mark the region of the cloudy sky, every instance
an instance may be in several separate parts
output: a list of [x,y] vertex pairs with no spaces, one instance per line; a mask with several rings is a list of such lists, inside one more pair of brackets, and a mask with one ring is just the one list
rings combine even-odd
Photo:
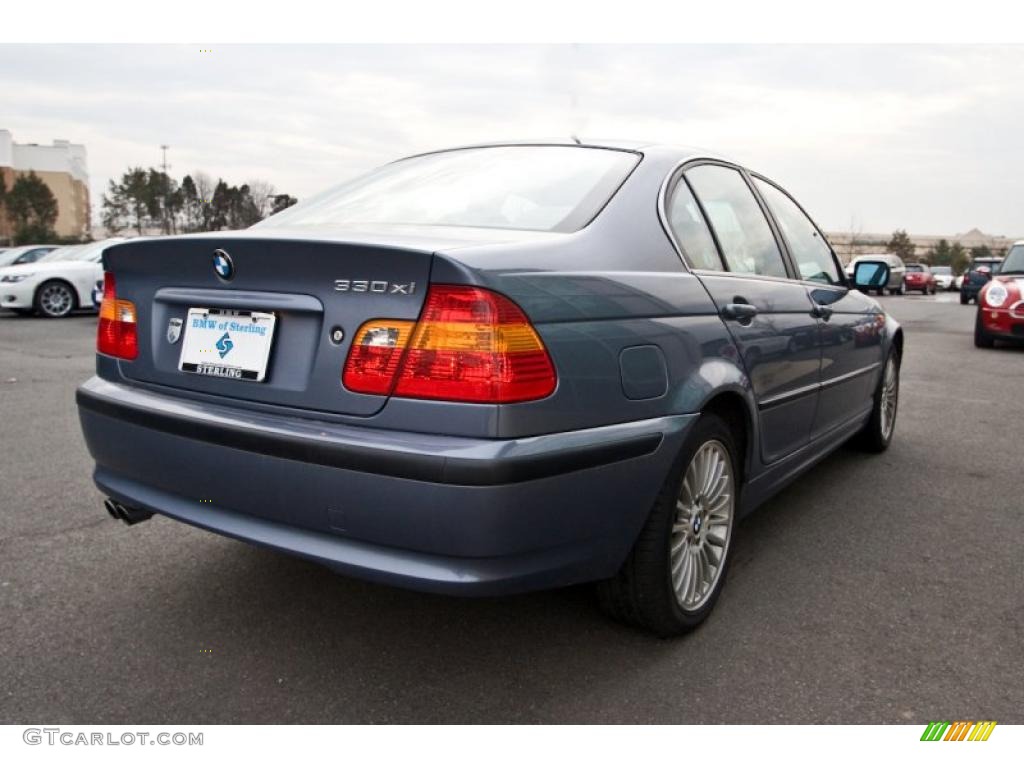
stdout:
[[173,176],[201,169],[234,183],[260,177],[301,198],[387,160],[425,149],[497,139],[565,136],[630,138],[706,147],[736,159],[787,185],[826,230],[884,232],[902,227],[919,234],[954,234],[976,227],[993,234],[1024,236],[1024,46],[407,46],[215,45],[168,46],[0,45],[0,127],[13,131],[15,141],[47,143],[58,137],[87,145],[93,197],[96,205],[109,179],[133,165],[159,165],[161,144],[169,144]]

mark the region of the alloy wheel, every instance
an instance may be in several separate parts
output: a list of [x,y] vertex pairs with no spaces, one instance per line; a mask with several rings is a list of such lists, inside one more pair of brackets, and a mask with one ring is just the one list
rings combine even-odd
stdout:
[[890,356],[886,364],[882,387],[880,408],[881,422],[881,432],[885,440],[888,440],[894,427],[898,396],[898,382],[896,362],[894,356]]
[[735,510],[734,476],[731,458],[725,446],[717,440],[709,440],[699,447],[686,470],[676,507],[676,515],[670,539],[671,584],[678,604],[686,611],[699,610],[713,593],[722,573],[728,550]]
[[62,317],[71,311],[73,304],[73,298],[68,287],[61,283],[52,283],[45,286],[39,296],[39,305],[45,314],[52,317]]

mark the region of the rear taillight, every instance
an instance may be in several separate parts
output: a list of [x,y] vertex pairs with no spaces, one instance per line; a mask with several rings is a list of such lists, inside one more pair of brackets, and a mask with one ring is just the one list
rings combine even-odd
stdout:
[[104,275],[103,297],[100,309],[97,337],[97,349],[100,353],[128,360],[134,360],[138,354],[137,315],[134,303],[116,297],[116,287],[114,275],[107,271]]
[[520,308],[507,298],[488,290],[466,286],[436,285],[430,288],[419,321],[414,325],[408,321],[376,320],[364,324],[357,333],[344,370],[343,382],[349,390],[373,394],[392,394],[403,397],[487,403],[511,403],[544,398],[554,391],[557,382],[554,367],[541,340]]

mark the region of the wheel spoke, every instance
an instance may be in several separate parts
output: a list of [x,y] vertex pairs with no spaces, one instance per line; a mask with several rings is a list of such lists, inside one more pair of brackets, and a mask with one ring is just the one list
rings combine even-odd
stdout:
[[[717,552],[715,552],[713,547],[707,546],[704,550],[705,555],[710,565],[717,569],[721,565],[721,560]],[[720,546],[724,548],[725,545],[723,540],[723,543],[716,546]]]
[[715,546],[724,548],[726,544],[726,537],[717,533],[709,532],[706,537],[707,542]]

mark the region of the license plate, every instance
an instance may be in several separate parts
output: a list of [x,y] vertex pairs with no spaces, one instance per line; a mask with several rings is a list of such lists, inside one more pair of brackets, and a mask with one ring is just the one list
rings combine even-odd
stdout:
[[199,308],[190,308],[185,325],[179,367],[181,371],[203,375],[260,382],[265,379],[276,321],[275,314],[262,312]]

